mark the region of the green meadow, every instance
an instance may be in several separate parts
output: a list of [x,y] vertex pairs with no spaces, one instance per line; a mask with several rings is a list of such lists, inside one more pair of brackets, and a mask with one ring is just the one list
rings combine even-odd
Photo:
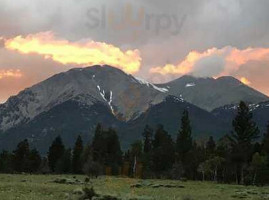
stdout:
[[237,199],[256,200],[269,200],[269,187],[263,187],[245,186],[220,184],[209,182],[201,182],[189,181],[185,182],[166,180],[143,180],[126,178],[108,177],[101,177],[94,179],[87,180],[86,176],[80,175],[10,175],[2,174],[0,177],[0,200],[54,200],[80,200],[82,194],[83,188],[87,187],[89,188],[93,187],[95,192],[100,196],[106,196],[106,198],[92,198],[95,199],[108,199],[115,200],[119,199],[134,200],[185,200],[233,200]]

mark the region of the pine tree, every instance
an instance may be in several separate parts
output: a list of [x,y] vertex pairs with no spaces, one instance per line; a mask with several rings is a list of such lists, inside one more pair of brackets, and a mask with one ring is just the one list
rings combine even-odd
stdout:
[[213,137],[211,136],[210,135],[209,139],[206,144],[206,150],[207,154],[209,157],[213,155],[214,155],[216,147],[216,144]]
[[64,155],[65,149],[64,144],[63,146],[62,140],[60,136],[58,136],[53,142],[49,149],[48,156],[49,166],[51,171],[54,172],[55,172],[57,162],[58,162],[60,158]]
[[29,154],[28,160],[28,164],[29,172],[37,172],[41,164],[42,159],[41,158],[40,154],[39,153],[36,149],[32,149]]
[[75,143],[74,150],[73,148],[72,163],[72,169],[73,173],[78,174],[82,173],[82,160],[83,146],[83,142],[81,136],[79,135]]
[[92,144],[93,160],[95,162],[97,162],[102,165],[107,166],[112,168],[112,173],[117,172],[118,174],[118,166],[121,165],[122,161],[122,153],[119,140],[117,133],[114,129],[110,128],[107,130],[103,130],[101,126],[102,125],[97,125],[97,126],[93,140]]
[[153,142],[153,159],[152,157],[153,164],[153,168],[154,172],[160,175],[162,175],[158,173],[166,171],[172,168],[175,158],[174,143],[171,137],[164,129],[162,125],[159,125],[156,131]]
[[97,124],[95,131],[95,134],[93,138],[92,145],[93,156],[92,156],[93,161],[102,162],[103,162],[105,154],[106,148],[105,150],[106,144],[104,143],[103,136],[103,132],[104,132],[102,127],[101,124]]
[[[253,120],[252,119],[253,116],[248,107],[244,102],[240,102],[237,115],[233,121],[233,124],[234,132],[232,132],[229,138],[232,144],[233,150],[232,154],[234,163],[236,164],[237,168],[237,173],[238,171],[240,174],[240,181],[242,185],[244,182],[244,167],[251,158],[251,148],[252,142],[256,140],[259,136],[259,130],[257,126]],[[238,175],[238,172],[237,174],[237,180],[239,180]]]
[[70,173],[72,169],[72,164],[71,166],[72,157],[71,159],[72,155],[70,147],[69,149],[66,149],[63,154],[61,158],[57,160],[56,166],[55,167],[55,171],[58,173]]
[[152,143],[153,131],[147,124],[146,126],[142,135],[143,135],[144,139],[144,148],[143,146],[144,153],[149,153],[152,149]]
[[27,164],[30,151],[28,140],[26,139],[18,144],[16,150],[12,153],[14,154],[13,159],[13,169],[18,172],[27,172],[28,169]]
[[[264,133],[264,137],[262,143],[262,150],[266,155],[267,153],[268,159],[269,157],[269,124],[268,122],[267,129],[267,130],[265,134]],[[268,160],[269,162],[269,159]]]
[[13,157],[12,154],[7,151],[3,150],[1,154],[0,155],[0,172],[3,173],[11,173],[13,171],[12,158]]
[[176,149],[180,160],[183,164],[184,165],[186,158],[187,153],[191,150],[192,146],[192,132],[189,117],[188,111],[186,110],[184,110],[183,115],[181,121],[181,129],[178,134],[176,144]]
[[106,135],[105,137],[106,151],[106,163],[111,166],[111,165],[115,165],[116,167],[120,165],[121,165],[122,161],[122,153],[120,144],[119,139],[117,133],[114,129],[110,128],[109,129],[105,134]]

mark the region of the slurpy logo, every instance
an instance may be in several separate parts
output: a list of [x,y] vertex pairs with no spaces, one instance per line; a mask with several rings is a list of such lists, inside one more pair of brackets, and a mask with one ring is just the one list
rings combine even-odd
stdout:
[[90,8],[87,12],[87,16],[88,20],[86,24],[88,28],[93,29],[99,29],[97,28],[106,29],[110,29],[113,31],[134,31],[133,33],[143,34],[145,30],[153,34],[158,35],[162,33],[168,33],[173,35],[177,35],[179,34],[184,23],[186,19],[186,15],[169,14],[161,13],[163,14],[151,13],[147,13],[144,7],[134,8],[131,4],[127,4],[122,7],[121,12],[116,12],[116,11],[105,6],[101,6],[101,8]]

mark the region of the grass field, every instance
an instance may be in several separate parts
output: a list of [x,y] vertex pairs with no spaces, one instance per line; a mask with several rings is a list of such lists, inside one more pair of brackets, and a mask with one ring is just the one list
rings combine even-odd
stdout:
[[[235,199],[258,200],[262,200],[269,199],[269,187],[249,187],[234,185],[227,185],[204,182],[195,182],[191,181],[185,182],[165,180],[140,180],[124,178],[101,177],[97,179],[92,179],[88,186],[92,185],[98,194],[106,194],[119,197],[122,199],[136,199],[147,200],[151,199],[158,200],[172,200],[176,199],[181,200],[224,200]],[[0,200],[13,200],[17,199],[22,200],[62,200],[76,198],[75,191],[79,191],[84,185],[85,176],[59,175],[4,175],[0,175]],[[68,183],[55,183],[54,180],[64,180]]]

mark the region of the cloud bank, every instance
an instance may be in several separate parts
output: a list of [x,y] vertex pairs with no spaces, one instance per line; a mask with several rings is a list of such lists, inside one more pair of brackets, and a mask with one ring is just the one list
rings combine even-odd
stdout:
[[9,50],[16,50],[23,54],[28,54],[35,53],[41,55],[43,55],[46,59],[50,58],[55,61],[65,65],[69,64],[83,66],[89,66],[98,64],[101,65],[107,64],[112,66],[117,67],[128,73],[134,73],[139,71],[141,63],[140,53],[139,50],[128,50],[124,52],[118,48],[110,44],[103,43],[97,42],[91,40],[87,40],[76,42],[70,42],[66,40],[60,39],[55,39],[53,32],[40,32],[42,33],[27,35],[26,37],[18,36],[14,38],[10,39],[5,42],[5,47]]
[[[18,1],[0,0],[0,70],[19,70],[24,75],[20,78],[8,77],[0,79],[0,102],[23,89],[43,80],[54,74],[79,66],[107,63],[115,66],[129,73],[134,73],[138,76],[153,82],[166,82],[185,74],[192,74],[196,76],[212,76],[231,75],[243,80],[248,80],[249,85],[269,95],[269,59],[267,52],[269,45],[269,0],[263,0],[256,1],[250,0],[171,0],[167,1],[159,0],[114,0],[110,1],[104,0],[93,1],[85,0],[67,0],[63,1],[47,0],[22,0]],[[38,48],[28,47],[33,41],[38,41]],[[5,48],[6,40],[13,44],[9,48]],[[70,55],[69,51],[73,52],[75,56]],[[65,45],[69,50],[63,49]]]
[[150,73],[158,73],[162,75],[176,74],[180,76],[188,74],[201,77],[206,76],[206,77],[211,76],[215,77],[220,76],[234,75],[237,71],[247,63],[251,61],[260,61],[264,60],[269,57],[269,48],[249,48],[241,50],[233,47],[228,46],[221,49],[213,48],[207,50],[203,52],[192,51],[186,56],[184,60],[179,62],[177,65],[169,64],[164,66],[154,67],[150,69]]

